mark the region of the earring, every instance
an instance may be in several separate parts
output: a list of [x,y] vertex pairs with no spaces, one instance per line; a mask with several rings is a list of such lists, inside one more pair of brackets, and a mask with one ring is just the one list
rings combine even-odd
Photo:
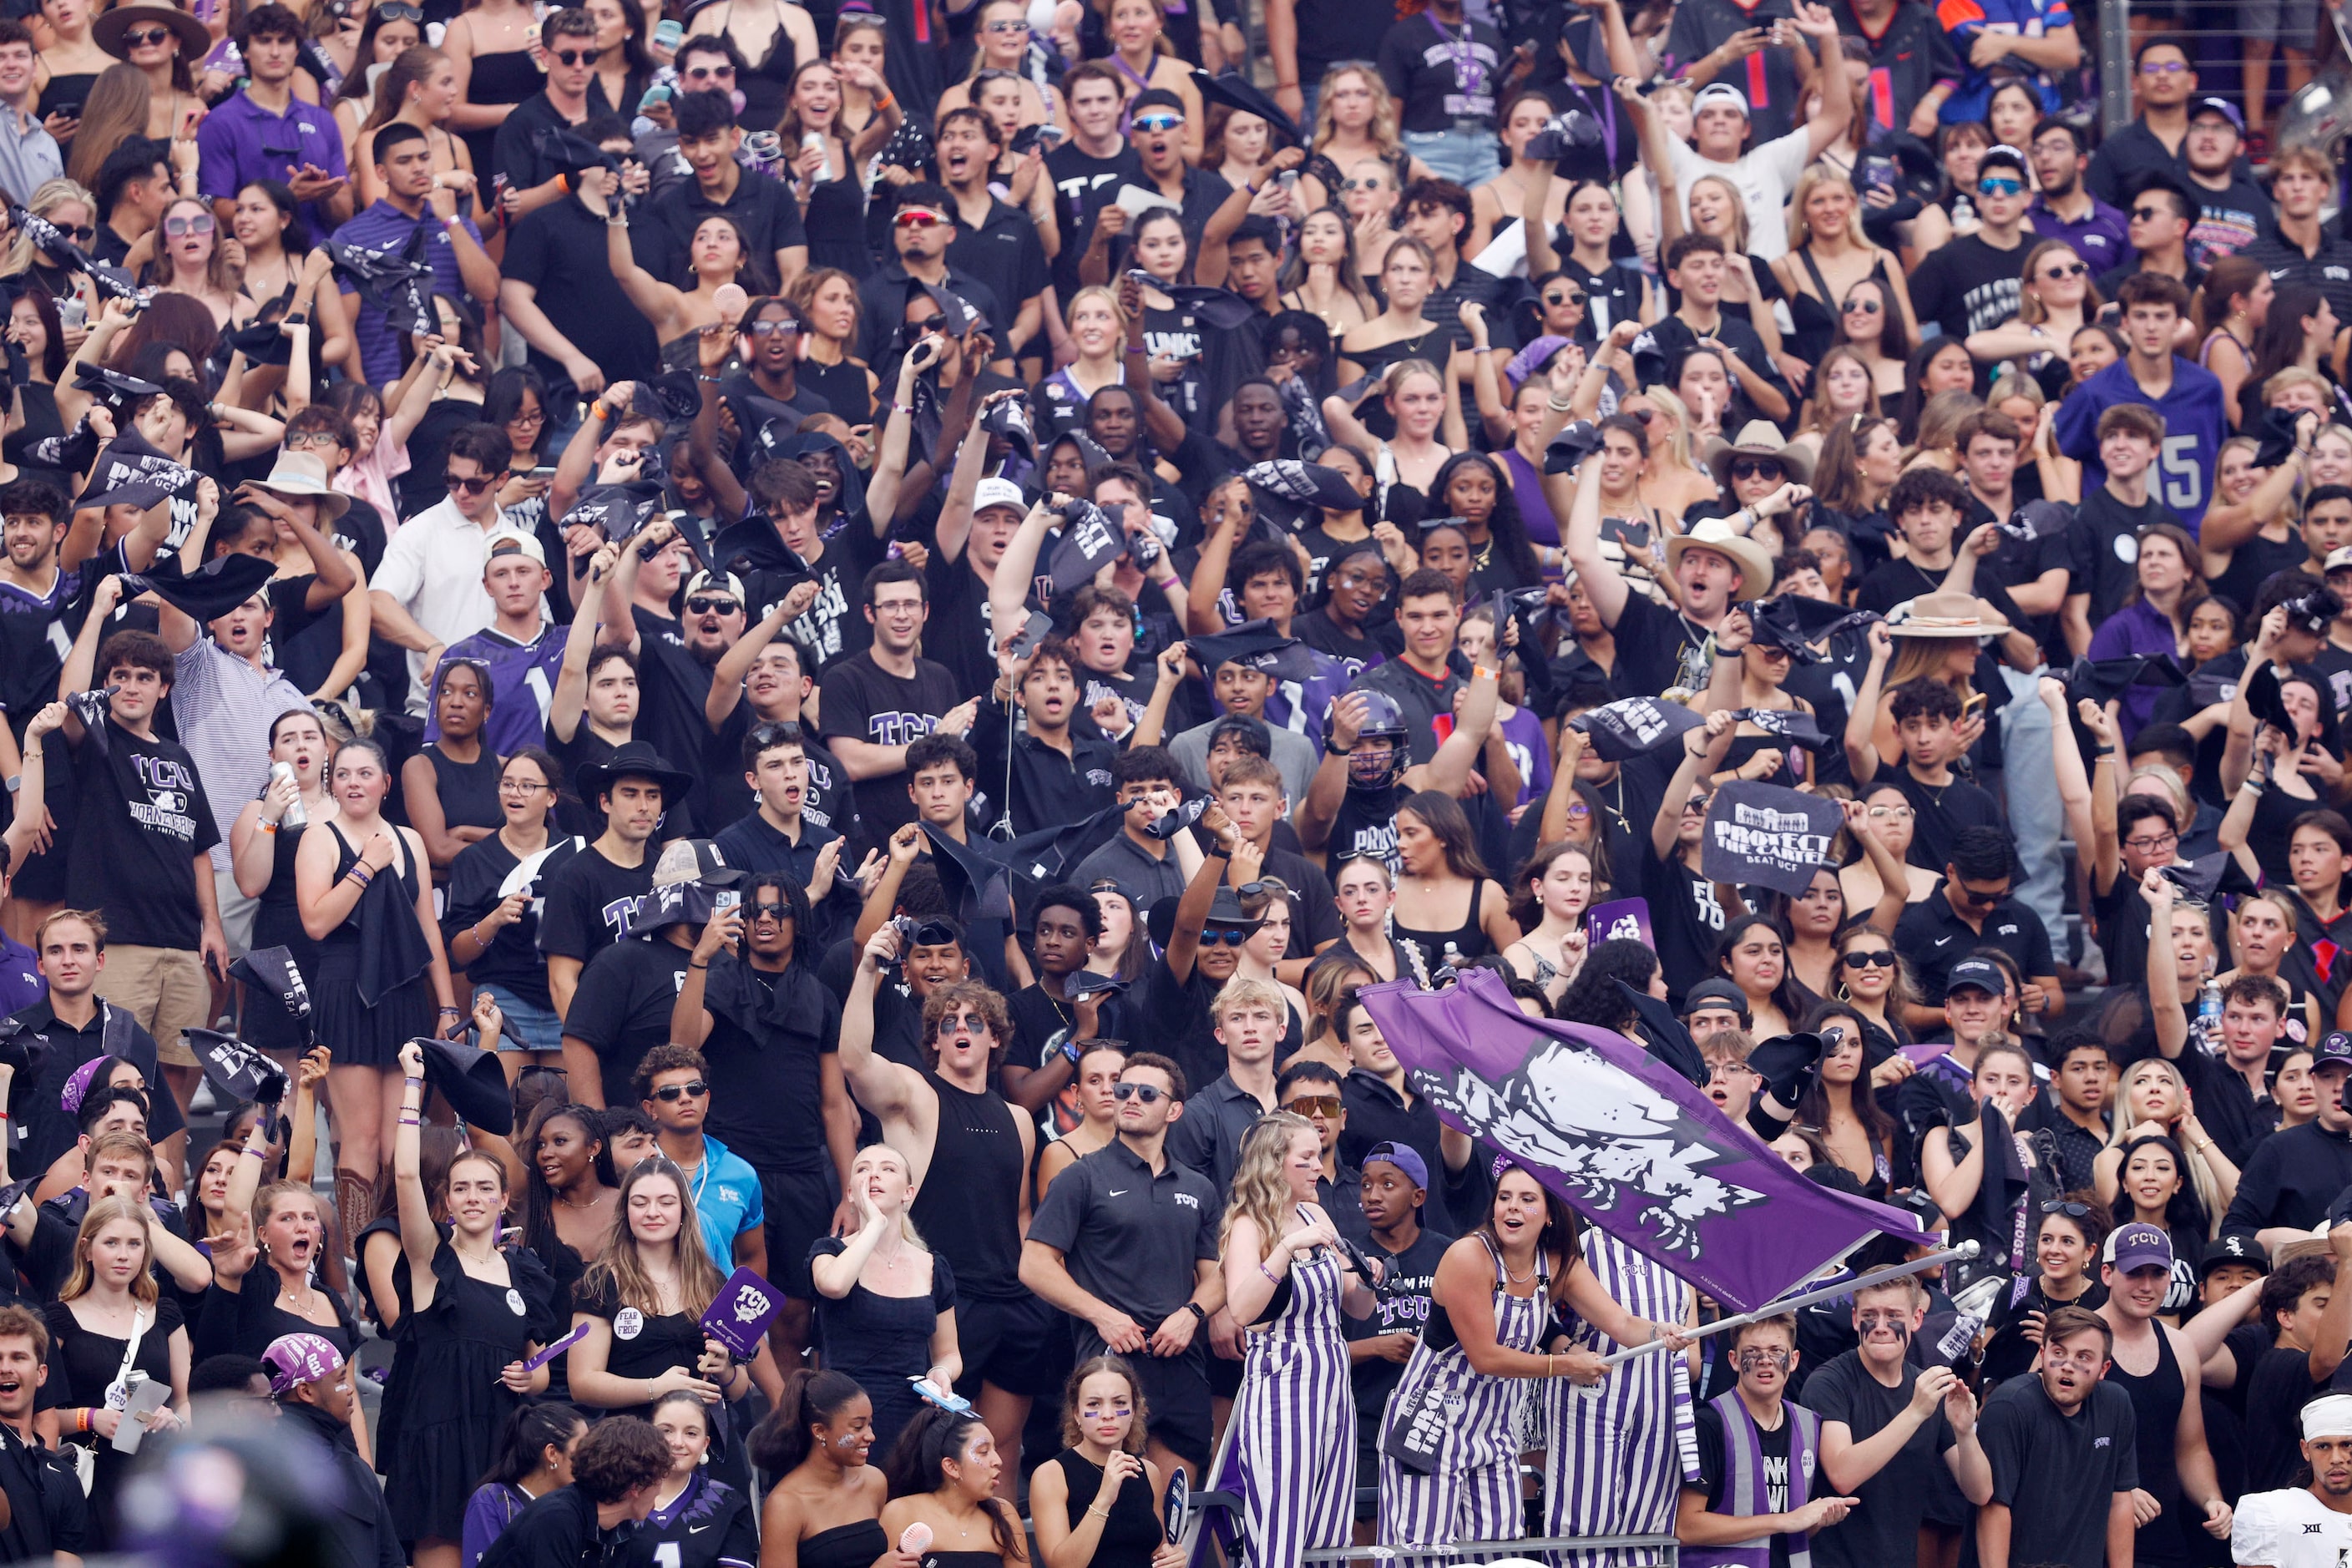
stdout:
[[698,1458],[698,1467],[708,1466],[710,1460],[710,1454],[707,1448]]

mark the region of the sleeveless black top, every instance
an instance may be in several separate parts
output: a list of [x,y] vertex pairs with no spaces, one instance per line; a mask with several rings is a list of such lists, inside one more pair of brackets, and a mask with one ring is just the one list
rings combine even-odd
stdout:
[[2105,1378],[2122,1387],[2131,1398],[2137,1429],[2137,1449],[2139,1486],[2157,1499],[2164,1510],[2137,1532],[2133,1553],[2135,1564],[2187,1564],[2189,1557],[2176,1513],[2182,1502],[2182,1489],[2175,1464],[2175,1435],[2187,1385],[2179,1363],[2160,1323],[2156,1325],[2159,1353],[2155,1370],[2144,1376],[2130,1374],[2117,1360],[2110,1363]]
[[501,761],[487,744],[474,763],[461,763],[448,757],[438,744],[424,746],[421,753],[427,758],[436,776],[436,789],[446,827],[477,826],[497,831],[505,823],[497,793]]
[[805,1537],[797,1545],[797,1559],[801,1568],[868,1568],[893,1546],[877,1520],[866,1520],[835,1527]]
[[[1103,1523],[1099,1542],[1087,1568],[1149,1568],[1154,1552],[1163,1538],[1149,1479],[1138,1475],[1121,1485]],[[1061,1468],[1067,1485],[1071,1518],[1077,1520],[1082,1510],[1092,1507],[1102,1483],[1104,1468],[1088,1461],[1074,1448],[1066,1447],[1053,1460]]]
[[1017,1112],[995,1093],[968,1094],[929,1070],[923,1076],[937,1093],[940,1110],[931,1168],[953,1179],[923,1183],[909,1211],[909,1219],[951,1265],[960,1295],[978,1300],[1007,1301],[1026,1299],[1017,1273],[1022,1243],[1018,1226],[1018,1194],[1024,1170]]

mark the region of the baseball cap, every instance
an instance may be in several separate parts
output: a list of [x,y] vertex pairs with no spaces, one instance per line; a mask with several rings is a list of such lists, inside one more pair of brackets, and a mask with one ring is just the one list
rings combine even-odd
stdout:
[[687,584],[687,596],[691,597],[703,593],[717,592],[731,595],[740,605],[748,602],[741,582],[732,573],[706,570],[696,573]]
[[656,888],[686,883],[698,883],[709,887],[729,887],[741,881],[745,872],[729,865],[714,840],[707,838],[674,839],[664,847],[653,870],[652,885]]
[[1419,1152],[1409,1146],[1393,1142],[1382,1142],[1372,1146],[1364,1155],[1362,1164],[1367,1166],[1376,1161],[1384,1161],[1394,1165],[1407,1176],[1416,1187],[1425,1190],[1431,1185],[1427,1164]]
[[2222,98],[2209,96],[2195,100],[2189,107],[2188,118],[2192,121],[2202,114],[2217,113],[2226,118],[2236,131],[2242,134],[2245,128],[2242,114],[2237,107]]
[[2328,1066],[2352,1068],[2352,1035],[2335,1029],[2325,1034],[2312,1047],[2314,1071]]
[[2029,162],[2025,154],[2017,148],[2005,144],[1998,144],[1985,151],[1979,161],[1979,178],[1993,164],[2001,164],[2013,168],[2021,177],[2029,170]]
[[2352,545],[2336,547],[2326,558],[2324,572],[2330,574],[2338,570],[2352,569]]
[[1681,1016],[1686,1018],[1694,1013],[1709,1008],[1726,1008],[1737,1013],[1744,1021],[1751,1016],[1751,1008],[1744,994],[1727,979],[1710,978],[1692,986],[1686,993]]
[[2103,1251],[2103,1260],[2126,1275],[2143,1268],[2158,1267],[2169,1269],[2173,1261],[2173,1252],[2167,1232],[2152,1225],[2137,1222],[2124,1226],[2109,1235]]
[[975,491],[972,506],[974,514],[992,507],[1010,507],[1025,513],[1030,503],[1019,485],[1004,479],[992,477],[980,480]]
[[533,534],[511,528],[501,527],[491,531],[485,540],[486,561],[493,561],[503,555],[521,553],[544,567],[546,563],[544,548]]
[[268,1373],[272,1395],[282,1395],[299,1384],[317,1382],[331,1375],[343,1365],[344,1356],[331,1342],[316,1333],[297,1332],[280,1336],[269,1344],[260,1358]]
[[2251,1268],[2266,1276],[2271,1270],[2270,1259],[2252,1237],[2240,1234],[2227,1235],[2210,1244],[2199,1266],[2199,1277],[2201,1281],[2216,1269],[2225,1266],[2241,1265]]
[[1747,98],[1736,88],[1727,83],[1714,83],[1701,89],[1695,97],[1693,102],[1693,114],[1713,104],[1723,103],[1737,109],[1744,118],[1749,118],[1750,110]]
[[1998,966],[1986,960],[1968,959],[1955,964],[1948,974],[1944,994],[1948,997],[1959,990],[1973,988],[1997,997],[2003,994],[2007,988],[2006,976]]

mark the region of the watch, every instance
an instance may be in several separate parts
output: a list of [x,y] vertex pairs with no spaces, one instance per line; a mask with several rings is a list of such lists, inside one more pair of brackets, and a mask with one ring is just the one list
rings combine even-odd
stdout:
[[1187,1300],[1183,1308],[1192,1313],[1200,1323],[1205,1325],[1209,1314],[1197,1301]]
[[1343,758],[1349,757],[1350,750],[1334,745],[1328,732],[1324,741],[1324,750],[1328,755]]

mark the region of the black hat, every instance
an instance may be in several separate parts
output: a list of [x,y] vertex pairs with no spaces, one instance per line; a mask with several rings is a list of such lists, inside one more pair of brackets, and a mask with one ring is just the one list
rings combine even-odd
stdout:
[[2251,1268],[2264,1276],[2271,1272],[2270,1260],[2265,1251],[2253,1237],[2240,1234],[2226,1234],[2206,1245],[2204,1255],[2198,1267],[2198,1276],[2200,1281],[2223,1266],[2238,1265]]
[[1128,989],[1129,983],[1111,974],[1088,969],[1082,969],[1071,974],[1065,983],[1066,994],[1073,999],[1088,995],[1116,994]]
[[163,390],[158,384],[111,370],[78,363],[74,367],[74,385],[79,390],[93,394],[101,401],[119,405],[154,395]]
[[430,1086],[440,1092],[465,1122],[503,1138],[513,1133],[513,1100],[496,1053],[467,1043],[425,1038],[417,1041],[423,1050],[425,1075]]
[[296,1020],[308,1020],[313,1009],[308,987],[289,947],[255,948],[231,964],[229,976],[267,995],[277,997],[289,1015]]
[[2264,409],[2259,429],[2260,443],[2252,466],[2264,469],[2276,468],[2287,460],[2297,446],[2297,426],[2305,410],[2275,406]]
[[1951,967],[1943,990],[1946,999],[1961,989],[1977,989],[1997,997],[2004,994],[2007,989],[2007,979],[2002,970],[1990,961],[1979,959],[1964,959]]
[[229,614],[264,590],[276,574],[276,563],[268,559],[235,552],[215,558],[193,574],[183,574],[177,555],[150,572],[124,574],[121,577],[125,599],[150,591],[201,624]]
[[1800,709],[1741,709],[1733,711],[1738,719],[1753,724],[1791,746],[1817,753],[1823,752],[1831,743],[1830,738],[1821,731],[1815,715]]
[[701,408],[701,396],[694,373],[686,369],[662,373],[644,383],[650,398],[633,400],[633,407],[650,412],[656,407],[670,423],[692,420]]
[[981,415],[980,425],[986,433],[1004,438],[1013,450],[1025,462],[1034,462],[1036,454],[1036,438],[1024,401],[1022,397],[1006,397],[990,405]]
[[422,258],[425,226],[420,226],[398,254],[348,243],[330,242],[325,246],[339,275],[351,279],[364,305],[385,312],[390,324],[397,330],[428,333],[440,331],[438,316],[429,300],[435,276],[432,267]]
[[2067,671],[2064,679],[2071,695],[2102,703],[2119,697],[2132,687],[2172,688],[2186,685],[2187,678],[2168,653],[2102,659],[2081,658]]
[[1304,680],[1316,674],[1314,655],[1299,639],[1283,635],[1271,619],[1255,619],[1226,631],[1191,638],[1186,647],[1202,670],[1213,679],[1216,668],[1230,660],[1281,679]]
[[1244,75],[1231,69],[1213,76],[1197,68],[1192,73],[1194,84],[1205,103],[1223,103],[1232,109],[1257,116],[1269,123],[1276,136],[1297,145],[1305,143],[1297,124],[1265,93]]
[[1013,918],[1009,868],[982,847],[982,841],[958,842],[928,821],[920,824],[930,847],[942,889],[956,918],[968,923],[982,920]]
[[949,288],[916,281],[911,289],[929,297],[943,311],[940,325],[951,338],[961,339],[975,331],[988,330],[991,325],[984,314],[974,304]]
[[1234,332],[1261,315],[1256,306],[1228,289],[1201,285],[1161,284],[1157,286],[1171,298],[1178,310],[1191,312],[1205,326],[1218,332]]
[[1360,510],[1365,501],[1344,475],[1326,466],[1285,458],[1258,462],[1244,469],[1241,477],[1252,487],[1281,498],[1338,510]]
[[1998,525],[2001,531],[2014,538],[2030,542],[2063,533],[2074,519],[2075,509],[2064,502],[2037,498],[2018,507],[2009,521]]
[[1056,595],[1074,594],[1092,581],[1101,567],[1118,559],[1126,550],[1126,535],[1092,500],[1076,498],[1059,510],[1065,525],[1049,558],[1048,569]]
[[1543,470],[1548,474],[1573,473],[1586,460],[1602,447],[1602,436],[1597,426],[1588,421],[1577,421],[1562,427],[1547,445]]
[[1003,855],[1014,884],[1024,902],[1039,889],[1066,881],[1086,857],[1118,835],[1127,808],[1114,802],[1082,820],[1039,829],[1014,838],[1003,846]]
[[2284,705],[2282,681],[2273,664],[2264,661],[2245,679],[2243,693],[2249,710],[2256,720],[2280,730],[2291,739],[2299,735],[2298,723]]
[[1571,726],[1588,734],[1595,755],[1604,761],[1621,762],[1671,745],[1683,734],[1706,723],[1705,715],[1681,703],[1644,695],[1622,699],[1594,708],[1570,721]]
[[1866,612],[1857,613],[1832,602],[1785,593],[1768,599],[1749,602],[1740,606],[1748,614],[1754,639],[1759,646],[1782,647],[1800,662],[1824,663],[1826,656],[1814,651],[1812,644],[1825,641],[1848,629],[1858,629],[1877,617]]
[[683,800],[696,783],[691,774],[674,769],[648,742],[632,740],[616,748],[606,763],[584,764],[575,771],[573,783],[580,800],[591,805],[621,777],[641,777],[653,780],[662,787],[666,807]]
[[1752,1016],[1750,1005],[1745,994],[1729,980],[1719,977],[1709,977],[1693,985],[1686,991],[1680,1013],[1685,1019],[1699,1010],[1720,1007],[1733,1011],[1744,1021]]
[[276,1103],[282,1101],[289,1083],[286,1073],[266,1055],[231,1035],[208,1029],[190,1027],[184,1031],[185,1038],[195,1050],[205,1076],[223,1094],[234,1100]]
[[2161,867],[2159,873],[2178,889],[2184,899],[2199,904],[2209,904],[2217,895],[2251,894],[2258,889],[2231,852],[2219,850],[2183,865]]
[[2322,1066],[2334,1065],[2352,1067],[2352,1036],[2341,1030],[2332,1030],[2324,1035],[2311,1047],[2314,1071]]
[[532,148],[554,172],[562,174],[576,184],[579,175],[590,170],[616,168],[616,160],[586,135],[567,127],[541,126],[530,133]]
[[1557,163],[1573,149],[1587,149],[1599,145],[1603,139],[1601,127],[1591,116],[1580,110],[1572,110],[1555,117],[1528,142],[1521,156],[1532,161]]

